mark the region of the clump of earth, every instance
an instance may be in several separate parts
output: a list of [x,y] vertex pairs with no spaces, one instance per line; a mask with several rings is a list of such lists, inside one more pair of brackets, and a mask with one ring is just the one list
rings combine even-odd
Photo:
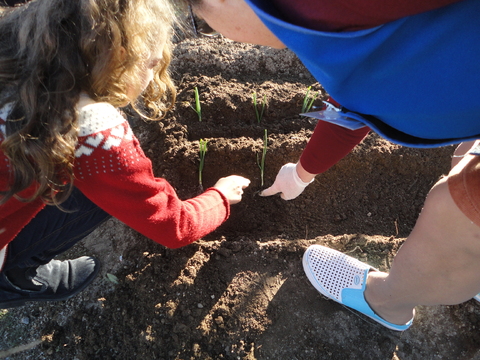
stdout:
[[[315,126],[313,119],[299,116],[308,89],[318,96],[312,105],[318,107],[328,95],[291,52],[217,39],[182,39],[176,44],[172,72],[179,92],[175,109],[159,122],[146,122],[131,116],[130,122],[147,156],[152,160],[155,174],[169,180],[183,200],[193,196],[215,183],[218,178],[233,174],[245,176],[252,181],[241,203],[232,206],[230,219],[212,234],[184,248],[172,250],[155,243],[112,218],[62,257],[94,255],[103,261],[102,273],[89,288],[70,300],[56,303],[39,303],[0,312],[0,357],[16,360],[36,359],[112,360],[151,359],[161,360],[212,359],[252,360],[385,359],[480,359],[480,304],[473,300],[454,306],[418,307],[413,327],[402,333],[389,330],[323,297],[312,287],[304,274],[301,261],[305,249],[312,244],[321,244],[345,252],[382,270],[388,270],[395,254],[413,227],[430,187],[448,171],[453,147],[420,150],[398,146],[371,134],[345,158],[327,172],[321,175],[296,200],[284,201],[278,196],[263,198],[257,192],[273,183],[277,172],[284,163],[297,161]],[[198,177],[200,139],[207,141],[201,187]],[[199,92],[202,109],[202,122],[192,108],[195,87]],[[259,164],[264,147],[265,129],[267,136],[263,186]],[[263,118],[256,117],[252,96],[256,93],[258,110],[265,100]]]

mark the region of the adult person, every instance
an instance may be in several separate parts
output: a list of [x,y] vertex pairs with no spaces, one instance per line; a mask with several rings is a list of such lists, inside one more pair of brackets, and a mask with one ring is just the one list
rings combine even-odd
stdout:
[[[402,331],[411,327],[417,305],[457,304],[470,299],[480,291],[480,240],[479,157],[468,153],[478,144],[472,141],[480,137],[480,73],[477,62],[479,53],[480,25],[477,18],[480,8],[480,0],[448,1],[397,1],[253,0],[190,0],[193,11],[214,29],[230,39],[278,48],[287,47],[293,51],[329,93],[342,106],[333,107],[337,124],[324,121],[319,122],[298,163],[285,165],[281,168],[273,185],[261,194],[267,196],[280,193],[285,200],[294,199],[320,173],[324,172],[349,152],[372,129],[387,139],[402,145],[424,148],[460,143],[451,172],[431,189],[415,227],[396,256],[389,273],[377,271],[369,266],[343,254],[317,245],[307,249],[303,261],[306,274],[316,289],[326,296],[361,312],[390,329]],[[354,127],[343,127],[345,122]]]

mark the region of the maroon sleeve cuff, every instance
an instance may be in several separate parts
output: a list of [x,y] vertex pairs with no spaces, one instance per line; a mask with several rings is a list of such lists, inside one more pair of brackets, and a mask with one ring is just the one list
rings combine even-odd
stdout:
[[344,157],[358,144],[363,140],[370,131],[370,127],[364,127],[356,130],[352,130],[324,121],[319,121],[310,140],[303,152],[300,158],[300,162],[303,168],[308,172],[314,174],[318,174],[326,171]]

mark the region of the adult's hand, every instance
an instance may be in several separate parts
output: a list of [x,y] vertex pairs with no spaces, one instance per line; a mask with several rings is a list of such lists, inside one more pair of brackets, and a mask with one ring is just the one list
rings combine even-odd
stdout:
[[260,194],[260,196],[269,196],[277,194],[280,194],[281,198],[285,200],[290,200],[294,199],[300,195],[308,185],[312,182],[314,178],[314,174],[310,175],[311,179],[307,182],[302,181],[297,172],[297,164],[291,163],[287,163],[280,169],[272,186],[264,190]]

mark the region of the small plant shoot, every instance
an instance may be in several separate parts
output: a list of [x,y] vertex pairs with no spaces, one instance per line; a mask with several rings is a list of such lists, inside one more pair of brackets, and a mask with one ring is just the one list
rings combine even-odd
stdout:
[[267,149],[268,142],[267,129],[265,129],[264,132],[263,144],[262,155],[260,161],[258,158],[258,153],[257,156],[257,165],[258,165],[260,169],[261,185],[262,187],[264,184],[264,177],[265,161]]
[[202,112],[200,100],[199,92],[197,87],[194,88],[195,107],[194,108],[190,103],[190,107],[197,113],[198,118],[201,123],[202,119]]
[[255,92],[254,91],[252,95],[254,107],[257,121],[257,123],[260,123],[263,117],[264,112],[266,103],[266,95],[263,96],[263,100],[261,104],[261,108],[260,112],[259,109],[260,104],[257,100],[257,93]]
[[306,113],[310,111],[312,107],[314,102],[317,98],[318,97],[320,92],[318,92],[312,95],[310,94],[311,90],[311,86],[309,86],[307,90],[306,94],[303,101],[301,113]]
[[202,174],[204,166],[205,155],[207,151],[207,144],[208,144],[207,140],[201,139],[199,141],[199,157],[200,161],[199,166],[199,184],[201,189],[203,190],[203,183]]
[[119,282],[118,277],[113,274],[109,273],[106,274],[106,279],[111,282],[115,284],[119,284]]

